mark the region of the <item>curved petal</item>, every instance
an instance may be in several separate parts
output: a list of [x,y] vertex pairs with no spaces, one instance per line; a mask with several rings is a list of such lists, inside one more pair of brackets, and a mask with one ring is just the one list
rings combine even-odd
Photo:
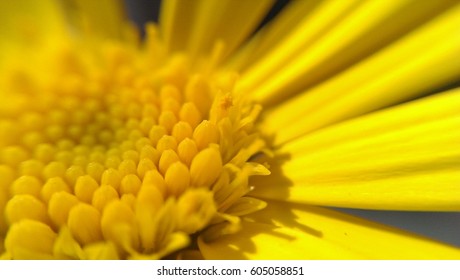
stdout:
[[460,249],[399,230],[327,209],[269,201],[267,209],[256,213],[243,223],[241,232],[223,237],[215,241],[207,243],[200,239],[199,246],[205,258],[210,259],[458,259],[460,255]]
[[170,1],[163,1],[160,16],[160,24],[163,37],[168,50],[177,51],[187,50],[194,54],[209,52],[216,43],[213,38],[224,41],[225,46],[225,54],[229,53],[243,41],[253,30],[273,3],[273,0],[253,1],[242,1],[224,0],[220,1],[204,0],[193,1],[175,0]]
[[272,45],[269,52],[259,61],[251,61],[251,65],[242,77],[240,87],[245,89],[257,99],[263,102],[272,104],[277,101],[284,100],[299,91],[318,83],[336,73],[363,59],[396,40],[428,20],[434,18],[444,10],[453,5],[454,1],[449,0],[420,2],[415,0],[332,1],[322,1],[310,14],[304,12],[302,20],[299,24],[292,24],[290,29],[291,33],[288,37]]
[[225,0],[217,1],[203,0],[199,2],[198,12],[195,19],[194,24],[191,29],[190,40],[188,46],[189,52],[193,55],[210,52],[214,44],[215,39],[221,40],[225,45],[224,56],[227,55],[243,42],[246,37],[255,29],[265,14],[272,5],[274,0],[252,1],[243,1]]
[[[397,210],[421,210],[444,211],[460,210],[460,117],[458,110],[460,103],[460,89],[445,94],[437,95],[353,120],[311,134],[285,145],[277,151],[278,157],[271,169],[273,174],[267,178],[256,178],[253,184],[260,187],[255,189],[252,195],[263,198],[293,201],[309,204],[355,208]],[[288,158],[283,162],[283,156]]]
[[[266,112],[261,128],[265,132],[273,135],[275,145],[280,145],[305,134],[338,122],[354,117],[425,94],[430,91],[456,80],[460,74],[460,65],[457,61],[457,55],[460,51],[460,36],[456,36],[460,22],[460,4],[443,13],[406,36],[336,76]],[[425,47],[430,44],[430,48]]]
[[[290,38],[290,34],[295,31],[301,29],[298,25],[302,21],[309,16],[322,1],[320,0],[313,0],[311,1],[291,1],[285,6],[281,10],[278,15],[265,25],[250,38],[249,42],[241,47],[229,60],[226,64],[226,67],[240,71],[240,72],[253,65],[260,59],[262,59],[279,44],[285,44],[286,38]],[[305,31],[311,32],[313,30],[307,29],[302,29],[304,33]],[[300,38],[305,38],[305,33],[304,35]]]

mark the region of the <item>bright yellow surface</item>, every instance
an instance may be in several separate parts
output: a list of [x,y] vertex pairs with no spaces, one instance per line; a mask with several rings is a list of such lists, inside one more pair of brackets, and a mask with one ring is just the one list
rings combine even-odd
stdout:
[[460,119],[457,114],[460,103],[460,90],[453,91],[406,104],[327,128],[298,139],[281,147],[277,152],[281,163],[278,171],[267,180],[263,178],[257,179],[253,184],[260,185],[253,194],[261,197],[320,205],[374,209],[399,210],[460,211],[460,155],[458,148],[460,141]]
[[[291,1],[278,17],[252,34],[275,1],[199,0],[163,0],[159,25],[147,24],[144,38],[125,18],[122,1],[102,0],[37,1],[21,0],[0,3],[0,201],[0,259],[150,259],[173,258],[328,259],[460,259],[460,249],[391,228],[310,205],[390,210],[460,211],[460,91],[456,89],[424,98],[426,94],[448,87],[460,77],[460,35],[460,5],[455,0]],[[411,103],[389,107],[419,97]]]
[[249,216],[243,224],[244,231],[239,234],[225,236],[210,243],[200,242],[199,246],[205,258],[218,259],[458,259],[460,255],[460,250],[456,248],[411,234],[406,232],[367,221],[326,209],[269,201],[266,209]]
[[[460,70],[460,64],[457,59],[457,54],[460,50],[460,36],[456,36],[460,22],[460,6],[459,4],[406,36],[336,76],[266,112],[266,118],[262,124],[261,129],[268,134],[276,132],[274,141],[276,145],[289,141],[304,134],[335,123],[387,106],[412,98],[456,79]],[[438,43],[432,45],[434,41]]]

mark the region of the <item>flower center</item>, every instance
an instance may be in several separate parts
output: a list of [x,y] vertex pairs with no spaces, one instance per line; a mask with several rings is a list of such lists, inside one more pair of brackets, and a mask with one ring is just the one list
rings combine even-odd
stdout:
[[184,55],[167,55],[156,35],[155,26],[149,26],[146,41],[138,46],[136,42],[68,42],[64,45],[39,48],[29,57],[34,63],[32,70],[23,65],[12,65],[0,88],[7,101],[0,108],[0,210],[6,218],[0,221],[0,254],[5,258],[161,258],[187,248],[193,248],[195,236],[206,239],[238,231],[239,217],[264,208],[264,203],[247,196],[251,189],[247,179],[254,175],[268,175],[269,171],[263,165],[250,161],[251,157],[265,150],[267,145],[252,127],[262,108],[250,103],[232,90],[236,75],[213,70],[213,59],[193,60]]

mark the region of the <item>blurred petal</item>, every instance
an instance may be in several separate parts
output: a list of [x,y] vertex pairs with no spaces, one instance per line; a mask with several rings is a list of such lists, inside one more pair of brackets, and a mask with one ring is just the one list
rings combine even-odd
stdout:
[[[292,33],[299,29],[297,26],[302,20],[307,18],[322,1],[320,0],[313,0],[311,1],[291,1],[285,6],[281,10],[278,15],[265,25],[256,33],[250,38],[249,42],[241,47],[230,59],[226,66],[233,69],[237,69],[240,71],[254,65],[257,60],[263,59],[268,52],[274,50],[276,46],[283,44],[287,42],[286,38]],[[241,79],[245,80],[246,73]],[[308,29],[302,32],[312,31]]]
[[[274,164],[271,169],[273,174],[269,179],[259,178],[253,182],[257,187],[253,194],[258,197],[299,202],[318,205],[373,209],[400,210],[421,210],[444,211],[460,210],[460,117],[457,112],[460,105],[460,90],[456,89],[448,93],[437,95],[353,120],[307,135],[278,149],[278,165]],[[281,163],[284,156],[287,162]]]
[[195,1],[177,0],[171,0],[169,1],[162,1],[159,22],[164,43],[167,49],[173,51],[181,50],[185,49],[189,36],[189,32],[190,25],[193,19],[193,15],[196,11],[197,6]]
[[62,35],[65,29],[65,21],[59,6],[55,1],[51,0],[45,1],[22,0],[16,1],[0,1],[0,65],[11,57],[10,51],[20,52],[23,48],[22,47],[34,44],[40,44],[48,41],[57,35]]
[[350,68],[341,74],[266,112],[266,117],[262,124],[261,129],[274,134],[274,144],[278,145],[325,126],[358,116],[368,112],[422,95],[431,90],[456,80],[460,75],[460,65],[456,54],[460,52],[460,36],[457,36],[460,23],[460,6],[459,4],[393,44]]
[[[0,33],[1,42],[4,43],[5,39],[15,39],[10,37],[11,36],[20,39],[27,35],[39,38],[57,32],[61,32],[65,25],[57,2],[52,0],[43,1],[25,0],[19,0],[17,1],[0,1],[0,22],[2,27]],[[28,33],[26,32],[34,32],[34,34]]]
[[[415,0],[405,0],[345,1],[338,1],[332,0],[323,2],[310,13],[303,11],[303,22],[297,25],[293,24],[290,29],[284,32],[291,34],[282,40],[277,41],[265,47],[271,51],[264,54],[263,50],[256,49],[265,55],[259,62],[252,60],[249,68],[243,75],[240,87],[245,89],[265,103],[284,100],[293,94],[315,84],[355,63],[409,32],[415,27],[420,26],[426,21],[435,17],[448,7],[453,5],[455,1],[449,0],[420,2]],[[299,10],[306,9],[295,2],[291,5],[297,5]],[[262,33],[258,36],[271,37]],[[310,3],[311,1],[298,1]],[[255,41],[264,41],[260,39]]]
[[123,33],[124,27],[126,23],[126,19],[123,2],[122,0],[100,0],[96,1],[88,0],[73,0],[64,2],[66,9],[71,15],[71,22],[81,30],[86,33],[104,38],[121,38]]
[[225,54],[229,54],[252,32],[274,2],[273,0],[251,1],[245,1],[223,0],[219,1],[207,0],[203,0],[198,3],[199,7],[191,30],[190,39],[188,46],[189,51],[193,55],[209,52],[215,43],[215,39],[220,40],[224,43]]
[[[320,3],[310,11],[311,7],[302,5],[298,3],[292,3],[298,11],[304,10],[297,21],[288,21],[292,25],[285,28],[285,32],[290,32],[289,36],[283,40],[273,40],[272,45],[267,46],[270,52],[263,57],[260,63],[256,63],[249,68],[243,76],[240,87],[248,91],[259,100],[263,100],[273,94],[275,89],[271,90],[260,83],[267,78],[273,77],[266,82],[273,85],[271,81],[274,79],[277,81],[282,80],[286,80],[286,76],[279,77],[272,75],[282,68],[285,71],[290,70],[283,67],[292,59],[297,60],[302,53],[309,50],[309,46],[315,44],[313,43],[330,29],[334,29],[336,24],[351,11],[354,7],[358,6],[360,1],[355,0],[345,1],[328,0]],[[275,24],[287,25],[282,18],[278,24],[275,17]],[[286,11],[289,15],[294,14],[294,11]],[[272,35],[268,30],[266,36]],[[293,1],[296,2],[310,2],[308,1]],[[278,74],[282,74],[282,70]]]
[[201,239],[199,245],[204,257],[210,259],[351,259],[458,259],[460,255],[460,249],[434,241],[403,231],[330,210],[307,206],[296,206],[289,204],[270,201],[268,209],[252,214],[252,220],[243,221],[243,230],[237,234],[225,236],[213,242],[206,243]]
[[273,3],[273,0],[253,1],[242,1],[224,0],[220,1],[206,0],[191,1],[181,0],[163,1],[160,19],[160,23],[167,48],[174,51],[188,49],[192,55],[207,53],[211,50],[217,40],[221,40],[225,45],[225,54],[229,54],[234,49],[256,28],[259,22]]

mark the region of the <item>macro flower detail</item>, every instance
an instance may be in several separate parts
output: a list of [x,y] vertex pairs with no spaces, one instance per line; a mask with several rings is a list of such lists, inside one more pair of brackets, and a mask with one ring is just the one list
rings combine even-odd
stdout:
[[[74,45],[60,46],[46,59],[52,67],[62,67],[58,75],[41,85],[32,80],[28,81],[35,102],[18,108],[23,112],[17,121],[4,118],[2,127],[10,138],[6,139],[2,151],[2,172],[11,177],[10,188],[12,196],[4,206],[6,222],[10,226],[5,241],[5,248],[12,258],[65,257],[91,258],[93,247],[103,247],[111,257],[146,257],[160,258],[189,244],[189,236],[206,228],[208,232],[222,230],[232,231],[231,226],[222,226],[226,220],[236,227],[238,216],[259,210],[264,203],[254,198],[244,197],[250,190],[248,178],[254,175],[268,175],[269,171],[262,164],[247,161],[266,147],[265,142],[253,129],[253,124],[261,108],[232,95],[232,77],[217,76],[207,69],[208,73],[190,72],[187,57],[161,55],[161,44],[154,26],[149,26],[145,45],[133,50],[121,44],[106,45],[102,43],[95,48],[79,48]],[[34,235],[51,241],[39,249],[24,243]],[[12,87],[16,95],[27,94]],[[222,85],[212,82],[223,79]],[[30,79],[25,73],[23,79]]]
[[[459,258],[459,248],[317,206],[388,210],[425,211],[460,211],[459,90],[454,88],[424,98],[458,81],[460,66],[455,60],[460,44],[458,33],[460,7],[454,0],[419,4],[415,1],[292,1],[271,21],[251,36],[275,1],[210,1],[162,1],[159,24],[147,23],[143,35],[124,17],[123,6],[119,1],[19,1],[1,4],[3,32],[0,36],[0,180],[0,251],[1,259],[123,259],[254,258],[258,259],[357,258]],[[387,24],[412,10],[402,23]],[[426,51],[426,42],[434,42]],[[239,25],[229,24],[231,18]]]

